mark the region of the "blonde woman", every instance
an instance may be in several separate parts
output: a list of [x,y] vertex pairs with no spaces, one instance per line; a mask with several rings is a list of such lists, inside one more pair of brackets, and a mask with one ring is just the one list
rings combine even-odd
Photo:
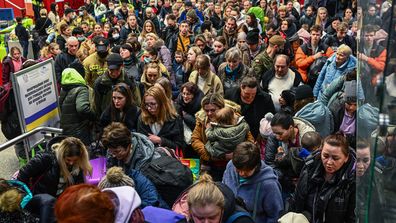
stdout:
[[59,53],[60,55],[61,51],[58,44],[56,43],[52,43],[47,46],[43,47],[40,52],[40,56],[39,61],[44,61],[51,58],[55,60],[55,58]]
[[146,20],[144,23],[142,30],[139,37],[138,36],[138,40],[141,44],[145,43],[146,38],[146,34],[151,33],[157,34],[157,32],[155,28],[155,24],[150,20]]
[[[188,222],[194,223],[209,222],[223,223],[226,222],[239,222],[250,223],[254,222],[248,213],[235,202],[235,196],[232,191],[225,184],[218,182],[214,182],[212,178],[208,174],[204,173],[200,178],[197,183],[189,189],[186,193],[182,195],[182,199],[178,199],[177,203],[174,206],[173,210],[181,214],[186,215]],[[187,213],[184,211],[182,207],[188,207],[189,209]]]
[[[144,87],[144,91],[146,91],[155,84],[157,80],[161,77],[161,68],[158,62],[151,62],[147,64],[146,64],[144,69],[143,74],[140,81],[143,85]],[[144,92],[141,93],[144,94]]]
[[194,68],[195,63],[197,56],[202,55],[202,52],[200,48],[196,46],[194,46],[190,48],[187,53],[187,60],[184,62],[183,67],[184,78],[183,79],[183,83],[188,81],[189,78]]
[[315,23],[317,25],[321,25],[324,31],[327,27],[329,25],[327,24],[329,19],[328,14],[328,12],[326,8],[324,7],[319,7],[318,9],[316,18]]
[[178,116],[172,103],[165,93],[164,89],[159,86],[153,86],[146,91],[143,97],[141,108],[141,114],[138,120],[137,132],[141,133],[147,136],[154,145],[166,147],[173,149],[177,148],[181,149],[185,148],[185,145],[183,131],[183,125],[181,120]]
[[73,137],[66,137],[58,143],[51,144],[52,151],[44,152],[36,154],[24,167],[19,170],[18,180],[30,185],[33,181],[32,190],[33,194],[48,194],[57,198],[67,187],[74,185],[84,183],[84,176],[92,173],[92,168],[89,162],[88,153],[86,148],[80,139]]

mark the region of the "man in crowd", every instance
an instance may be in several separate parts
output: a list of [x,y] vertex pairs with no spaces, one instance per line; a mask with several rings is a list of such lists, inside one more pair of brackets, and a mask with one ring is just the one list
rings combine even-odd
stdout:
[[73,62],[76,58],[76,54],[79,48],[79,42],[77,38],[75,37],[69,37],[66,43],[66,46],[67,50],[58,55],[55,59],[55,71],[57,83],[60,83],[61,79],[61,75],[64,69],[68,68],[69,64]]
[[97,37],[96,39],[95,37],[95,42],[96,52],[88,56],[83,62],[84,67],[85,71],[85,79],[87,83],[88,86],[93,87],[95,81],[99,76],[103,75],[107,68],[106,58],[110,49],[108,40],[102,37]]

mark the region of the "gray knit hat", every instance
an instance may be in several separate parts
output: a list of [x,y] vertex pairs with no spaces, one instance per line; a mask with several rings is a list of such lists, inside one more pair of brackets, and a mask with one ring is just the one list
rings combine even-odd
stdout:
[[132,179],[124,173],[121,167],[111,167],[107,172],[105,177],[99,182],[98,187],[100,189],[117,187],[124,186],[128,186],[135,187],[135,183],[134,183],[133,179]]

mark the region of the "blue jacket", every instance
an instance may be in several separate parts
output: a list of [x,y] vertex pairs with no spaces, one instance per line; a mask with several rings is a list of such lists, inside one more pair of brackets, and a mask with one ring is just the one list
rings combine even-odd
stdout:
[[351,55],[344,64],[337,68],[336,63],[336,54],[333,54],[327,61],[323,67],[320,73],[313,90],[313,93],[315,97],[319,97],[323,92],[330,84],[333,81],[347,72],[355,68],[357,63],[357,58]]
[[138,170],[130,169],[128,175],[130,177],[134,180],[136,193],[137,192],[138,193],[141,199],[141,208],[143,208],[147,206],[152,206],[159,207],[168,208],[166,203],[163,201],[158,193],[156,188],[154,184],[145,176],[139,171]]
[[235,169],[235,167],[231,161],[228,162],[223,178],[223,183],[227,185],[233,192],[236,196],[243,199],[249,212],[252,213],[254,209],[254,203],[256,195],[256,188],[260,185],[256,208],[257,212],[255,222],[266,223],[276,223],[280,216],[281,211],[283,210],[283,202],[281,192],[281,188],[277,176],[271,166],[266,165],[264,161],[261,161],[261,167],[259,171],[242,183],[239,182],[239,176]]
[[[187,10],[184,10],[181,14],[178,20],[178,23],[180,23],[185,20],[186,20],[186,18]],[[197,16],[202,23],[204,21],[204,17],[202,13],[203,12],[201,12],[197,9],[196,8],[194,9],[197,15]]]

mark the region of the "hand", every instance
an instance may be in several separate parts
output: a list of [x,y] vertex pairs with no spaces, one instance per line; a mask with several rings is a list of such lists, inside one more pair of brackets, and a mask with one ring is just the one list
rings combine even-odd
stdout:
[[161,144],[161,138],[155,135],[151,134],[150,133],[148,137],[149,139],[149,140],[155,144]]
[[368,61],[368,57],[364,54],[362,53],[358,53],[358,59],[365,61]]
[[280,102],[278,103],[282,106],[285,106],[286,104],[286,102],[284,98],[280,97],[278,101]]
[[277,149],[277,153],[284,153],[284,150],[280,145]]
[[211,127],[211,125],[209,121],[208,121],[206,125],[206,129],[212,128]]
[[323,53],[321,52],[319,52],[315,54],[314,57],[315,60],[323,56]]

